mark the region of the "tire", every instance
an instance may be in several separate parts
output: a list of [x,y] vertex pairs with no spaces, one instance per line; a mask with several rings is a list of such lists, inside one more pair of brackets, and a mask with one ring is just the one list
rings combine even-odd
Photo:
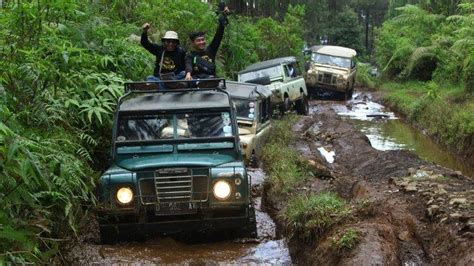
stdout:
[[250,159],[250,166],[254,168],[258,168],[258,159],[255,153],[255,151],[253,151],[251,156]]
[[119,234],[118,229],[117,229],[113,227],[102,227],[101,225],[100,230],[100,239],[102,244],[116,244],[119,240]]
[[285,112],[286,110],[287,112],[290,108],[290,104],[291,105],[289,97],[285,97],[283,104]]
[[253,204],[248,210],[248,220],[246,225],[242,228],[238,230],[238,235],[241,237],[256,238],[258,237],[257,230],[256,219],[255,210],[253,206]]
[[303,95],[302,98],[297,101],[295,105],[297,114],[302,115],[308,115],[309,113],[309,105],[307,97]]

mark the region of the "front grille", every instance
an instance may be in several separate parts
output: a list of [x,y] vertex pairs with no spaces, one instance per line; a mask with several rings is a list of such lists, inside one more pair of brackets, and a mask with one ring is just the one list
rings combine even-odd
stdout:
[[161,169],[153,172],[144,172],[138,173],[140,180],[139,184],[141,200],[144,205],[155,204],[159,202],[198,202],[207,201],[209,192],[208,193],[209,183],[209,169],[205,168],[196,169],[180,168],[169,168],[165,169]]
[[331,74],[325,73],[323,75],[323,80],[322,82],[324,83],[331,84],[332,76]]
[[160,169],[155,172],[155,183],[156,193],[158,201],[163,202],[171,202],[190,201],[192,193],[192,186],[193,180],[190,169],[180,168],[174,168],[169,169]]

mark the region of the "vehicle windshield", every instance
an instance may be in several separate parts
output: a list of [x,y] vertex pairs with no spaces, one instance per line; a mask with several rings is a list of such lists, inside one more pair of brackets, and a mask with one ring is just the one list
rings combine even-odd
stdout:
[[188,113],[163,115],[143,115],[135,116],[129,115],[119,116],[116,141],[139,140],[149,140],[195,138],[224,137],[233,136],[232,125],[229,112],[207,112],[205,113],[192,112]]
[[346,68],[350,68],[351,66],[351,59],[349,58],[334,56],[316,53],[312,53],[312,61],[316,63],[323,64],[340,67]]
[[237,118],[239,119],[250,120],[254,120],[255,116],[255,102],[253,101],[241,99],[232,99],[235,104],[237,111]]
[[239,81],[244,82],[255,79],[260,78],[267,76],[271,79],[278,78],[282,76],[281,70],[281,66],[279,64],[278,66],[268,67],[270,68],[261,69],[256,71],[239,74]]
[[135,140],[146,140],[169,139],[173,138],[173,128],[172,124],[173,118],[171,115],[141,115],[139,116],[120,116],[118,121],[117,134],[117,141]]

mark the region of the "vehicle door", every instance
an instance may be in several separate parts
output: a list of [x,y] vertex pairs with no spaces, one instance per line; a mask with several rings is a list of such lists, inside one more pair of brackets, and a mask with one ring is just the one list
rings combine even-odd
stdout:
[[351,88],[356,84],[354,84],[355,82],[355,77],[357,69],[357,65],[354,57],[352,58],[351,59],[351,67],[349,79],[350,80]]
[[284,66],[285,78],[285,86],[287,87],[288,93],[289,96],[291,101],[295,101],[296,99],[300,98],[301,93],[300,92],[301,75],[300,70],[296,62],[292,62],[294,63],[285,64]]
[[257,117],[256,142],[255,147],[256,145],[256,155],[260,157],[263,146],[268,138],[270,131],[271,123],[270,125],[271,111],[271,102],[269,97],[265,97],[267,98],[260,99],[257,103],[258,112]]

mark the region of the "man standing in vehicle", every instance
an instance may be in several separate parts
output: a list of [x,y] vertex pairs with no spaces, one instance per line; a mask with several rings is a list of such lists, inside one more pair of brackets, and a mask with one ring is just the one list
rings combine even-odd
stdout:
[[228,23],[227,16],[230,12],[227,6],[225,7],[218,19],[219,23],[216,33],[210,45],[206,47],[205,31],[191,32],[189,35],[194,51],[191,51],[186,57],[186,75],[185,79],[188,80],[204,78],[211,78],[216,76],[216,66],[215,61],[216,55],[224,34],[225,27]]
[[179,46],[178,34],[174,31],[167,31],[162,39],[162,45],[151,43],[148,38],[148,31],[150,28],[150,23],[145,23],[142,27],[143,31],[141,37],[141,45],[152,54],[156,56],[156,62],[153,76],[148,76],[146,81],[175,80],[179,80],[184,78],[185,74],[185,59],[186,53],[185,49]]

